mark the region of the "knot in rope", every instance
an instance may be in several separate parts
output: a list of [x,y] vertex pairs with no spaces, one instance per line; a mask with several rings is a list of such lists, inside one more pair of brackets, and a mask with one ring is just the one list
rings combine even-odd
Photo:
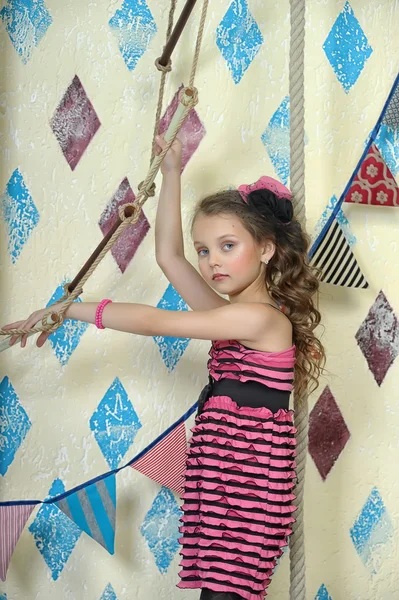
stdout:
[[72,283],[68,282],[63,285],[64,294],[56,303],[65,303],[65,308],[60,312],[63,313],[69,305],[83,293],[83,287],[75,287],[72,291],[68,288]]
[[144,185],[145,181],[142,181],[138,186],[138,188],[143,195],[145,195],[146,199],[149,197],[154,197],[155,195],[156,189],[156,185],[154,181],[150,186],[151,187],[144,187]]
[[68,299],[70,296],[72,292],[69,289],[70,282],[66,282],[63,287],[64,293],[63,297],[60,300],[60,302],[62,302]]
[[160,58],[162,57],[158,57],[155,61],[155,65],[158,70],[159,71],[163,73],[167,73],[171,71],[172,69],[172,62],[170,58],[165,66],[160,63]]
[[69,289],[69,286],[72,284],[69,282],[65,283],[63,287],[64,291],[64,294],[62,298],[55,303],[66,303],[68,307],[70,305],[69,304],[79,297],[83,292],[83,287],[81,286],[77,286],[72,290]]

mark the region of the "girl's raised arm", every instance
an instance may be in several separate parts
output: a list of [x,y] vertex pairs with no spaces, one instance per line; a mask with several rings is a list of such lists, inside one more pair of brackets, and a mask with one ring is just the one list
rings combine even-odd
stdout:
[[[181,180],[180,176],[181,162],[181,144],[177,139],[165,157],[162,165],[163,181],[158,204],[155,228],[155,243],[156,259],[158,264],[172,285],[189,306],[194,310],[208,310],[229,304],[226,300],[220,297],[203,279],[193,266],[185,257],[183,236],[181,220]],[[162,137],[158,137],[157,142],[162,149],[165,143]]]

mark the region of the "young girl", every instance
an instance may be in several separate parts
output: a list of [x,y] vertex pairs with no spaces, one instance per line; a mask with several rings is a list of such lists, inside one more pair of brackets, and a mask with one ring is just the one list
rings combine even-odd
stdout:
[[[138,304],[111,303],[108,299],[97,303],[72,303],[64,317],[118,330],[148,336],[169,336],[213,340],[208,363],[209,383],[200,395],[199,409],[188,452],[181,533],[182,556],[179,588],[201,589],[201,600],[258,600],[263,599],[277,560],[281,555],[294,522],[295,450],[295,431],[289,397],[293,387],[299,394],[317,384],[324,352],[313,331],[321,319],[312,299],[318,288],[318,281],[307,262],[308,240],[295,220],[289,190],[272,178],[263,177],[255,184],[221,192],[203,199],[196,208],[192,226],[192,233],[201,275],[185,258],[181,226],[180,190],[181,146],[177,140],[167,154],[162,165],[163,177],[155,228],[157,262],[171,283],[191,308],[192,312],[169,311]],[[11,324],[8,328],[30,328],[40,322],[49,308],[32,314],[27,320]],[[42,347],[49,334],[39,334],[37,345]],[[162,149],[165,142],[160,136],[157,142]],[[20,345],[27,345],[25,335]],[[60,305],[50,307],[53,313]]]

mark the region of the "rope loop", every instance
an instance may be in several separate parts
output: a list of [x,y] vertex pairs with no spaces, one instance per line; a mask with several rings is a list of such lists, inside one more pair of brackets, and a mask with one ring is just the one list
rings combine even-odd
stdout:
[[135,224],[138,220],[141,212],[141,207],[135,204],[129,203],[120,206],[118,210],[119,217],[122,223],[126,221],[131,224]]
[[[43,330],[47,332],[48,333],[54,333],[62,324],[64,320],[64,317],[62,313],[57,312],[50,312],[43,316],[41,323]],[[53,321],[53,324],[51,325],[47,322],[47,318],[50,314]]]
[[199,96],[197,87],[191,86],[193,87],[183,87],[179,92],[179,99],[182,104],[187,107],[191,106],[191,107],[195,106],[198,102]]
[[172,63],[171,59],[169,59],[167,64],[165,65],[160,64],[160,62],[159,62],[161,57],[158,57],[155,61],[155,65],[158,70],[159,71],[163,73],[167,73],[171,72],[172,68]]

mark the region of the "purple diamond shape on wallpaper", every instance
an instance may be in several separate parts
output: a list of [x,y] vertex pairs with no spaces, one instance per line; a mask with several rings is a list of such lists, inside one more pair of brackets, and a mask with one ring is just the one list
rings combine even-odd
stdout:
[[325,480],[344,448],[350,436],[350,433],[343,418],[342,414],[328,386],[327,386],[322,393],[310,414],[309,423],[309,452],[323,480]]
[[[205,128],[194,108],[192,109],[183,124],[179,132],[178,136],[182,144],[182,172],[189,161],[199,146],[206,133]],[[176,110],[179,104],[179,90],[175,95],[160,122],[159,129],[160,133],[164,133],[169,125]]]
[[50,123],[52,130],[60,145],[63,153],[71,169],[74,170],[82,156],[101,124],[99,119],[80,81],[79,77],[76,75],[65,93],[52,118]]
[[381,385],[390,367],[399,353],[399,332],[398,321],[396,316],[384,293],[381,290],[375,301],[371,307],[366,318],[361,325],[355,337],[360,348],[367,361],[370,370],[379,386]]
[[[123,274],[149,230],[150,226],[142,209],[139,219],[137,223],[128,227],[121,235],[111,250],[112,254]],[[136,198],[130,186],[128,179],[126,177],[121,183],[118,190],[108,204],[101,216],[99,223],[102,232],[105,236],[113,226],[118,217],[118,210],[121,205],[129,203],[134,203]]]

